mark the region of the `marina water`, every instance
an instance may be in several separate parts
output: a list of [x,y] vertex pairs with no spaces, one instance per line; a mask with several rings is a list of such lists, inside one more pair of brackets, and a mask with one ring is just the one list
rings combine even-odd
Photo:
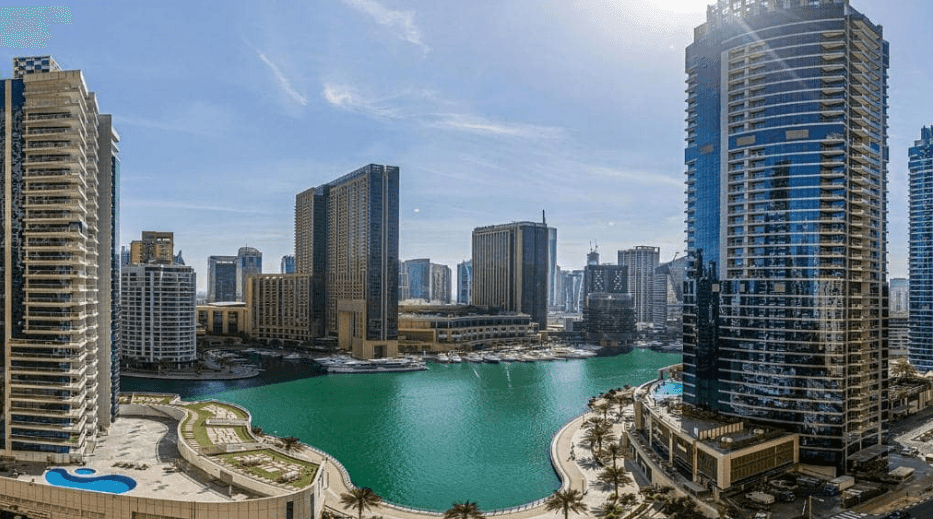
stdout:
[[554,435],[565,422],[583,412],[589,398],[612,388],[640,384],[656,377],[658,368],[681,362],[681,354],[636,350],[624,355],[577,360],[524,363],[478,364],[429,364],[426,372],[347,375],[315,375],[310,366],[297,362],[264,359],[262,376],[247,380],[201,382],[122,378],[121,391],[177,392],[188,400],[214,398],[242,405],[251,411],[254,425],[280,437],[294,436],[333,455],[346,467],[355,485],[369,487],[388,501],[408,506],[443,511],[454,501],[475,500],[484,511],[523,504],[550,495],[561,485],[549,461],[549,446]]

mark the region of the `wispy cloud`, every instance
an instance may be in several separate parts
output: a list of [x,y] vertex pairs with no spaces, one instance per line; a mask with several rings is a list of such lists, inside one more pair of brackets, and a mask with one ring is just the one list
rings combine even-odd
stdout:
[[135,208],[144,207],[162,209],[175,209],[197,211],[203,211],[227,213],[257,215],[270,215],[274,214],[273,212],[249,208],[235,207],[237,206],[215,205],[181,201],[146,199],[122,199],[121,203],[127,206]]
[[557,139],[563,136],[564,132],[558,128],[526,124],[497,122],[473,115],[452,113],[436,114],[436,121],[430,125],[437,127],[480,134],[526,138],[551,139]]
[[293,101],[303,106],[307,105],[308,101],[306,97],[299,93],[293,86],[290,80],[274,62],[263,52],[253,48],[260,60],[269,68],[280,87]]
[[372,99],[365,97],[353,89],[343,85],[325,84],[322,94],[325,100],[332,105],[343,110],[381,119],[396,119],[401,118],[400,114],[398,110],[384,104],[379,100]]
[[564,131],[559,128],[536,125],[495,121],[475,114],[451,112],[436,112],[438,108],[448,108],[452,103],[440,99],[433,91],[407,91],[384,98],[375,98],[367,96],[348,86],[328,83],[324,85],[322,96],[330,104],[336,108],[381,120],[405,120],[422,126],[490,136],[532,139],[558,139],[564,136]]
[[684,181],[682,177],[676,178],[662,174],[643,171],[638,171],[622,170],[601,166],[585,166],[582,168],[594,175],[605,178],[611,178],[623,180],[630,183],[644,185],[667,186],[679,188],[684,188]]
[[420,47],[426,52],[430,49],[423,41],[420,32],[414,22],[414,14],[410,12],[395,11],[387,8],[374,0],[342,0],[347,4],[361,12],[368,15],[381,25],[388,27],[397,31],[397,36],[403,40]]
[[225,133],[227,128],[233,127],[233,115],[227,108],[203,102],[196,102],[187,106],[181,111],[158,119],[129,115],[115,115],[114,120],[117,125],[129,125],[204,136],[216,136]]

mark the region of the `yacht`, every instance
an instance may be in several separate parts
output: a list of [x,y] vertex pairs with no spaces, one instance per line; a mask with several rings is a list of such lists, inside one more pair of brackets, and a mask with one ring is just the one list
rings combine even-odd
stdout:
[[453,363],[458,363],[462,362],[462,358],[456,353],[451,351],[448,355],[448,357],[449,361]]
[[508,352],[503,352],[500,356],[501,360],[504,362],[515,362],[519,360],[517,355],[515,352],[507,351]]
[[449,356],[445,353],[442,352],[437,354],[437,362],[440,363],[447,363],[451,362]]
[[499,356],[494,353],[489,353],[483,354],[483,359],[485,362],[492,363],[498,363],[502,360]]
[[476,353],[469,353],[465,355],[465,360],[468,362],[480,363],[483,362],[483,358],[480,354]]

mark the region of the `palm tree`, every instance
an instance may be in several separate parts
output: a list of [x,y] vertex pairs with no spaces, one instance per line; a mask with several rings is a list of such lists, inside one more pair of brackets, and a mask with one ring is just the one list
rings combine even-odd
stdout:
[[382,501],[381,497],[373,492],[371,488],[365,487],[361,488],[353,488],[348,492],[340,495],[341,502],[345,508],[355,508],[358,513],[358,519],[362,519],[362,514],[364,509],[368,510],[379,505]]
[[583,430],[590,430],[596,427],[604,427],[610,424],[604,419],[599,417],[592,417],[583,422]]
[[299,448],[300,443],[300,439],[293,436],[281,438],[280,445],[285,451],[290,452]]
[[477,503],[468,501],[461,503],[455,502],[452,504],[452,508],[444,512],[444,519],[484,519],[484,514],[479,509]]
[[625,451],[618,443],[612,442],[607,445],[605,449],[600,452],[603,456],[611,458],[612,462],[612,467],[615,468],[617,467],[617,460],[625,457]]
[[896,359],[890,363],[890,371],[893,376],[898,379],[914,377],[917,373],[916,368],[910,364],[909,359]]
[[610,467],[606,467],[599,475],[599,480],[602,482],[613,485],[614,487],[615,494],[618,495],[618,489],[620,484],[629,484],[633,482],[633,480],[624,469]]
[[594,405],[593,408],[596,411],[602,413],[603,417],[603,420],[607,420],[607,416],[608,412],[611,408],[611,404],[606,401],[602,401]]
[[638,499],[634,493],[625,493],[621,495],[617,495],[617,503],[624,507],[629,507],[637,503]]
[[573,489],[569,489],[564,491],[557,491],[545,501],[545,509],[548,511],[563,511],[564,519],[568,519],[569,512],[580,513],[586,512],[588,508],[583,502],[583,495],[579,490]]
[[602,450],[602,446],[604,442],[608,443],[616,440],[616,438],[612,431],[610,426],[603,427],[601,426],[596,426],[588,431],[584,436],[584,440],[590,444],[591,449],[594,453]]

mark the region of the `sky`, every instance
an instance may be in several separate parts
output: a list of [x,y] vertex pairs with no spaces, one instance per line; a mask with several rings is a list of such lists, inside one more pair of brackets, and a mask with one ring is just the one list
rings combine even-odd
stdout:
[[[526,0],[451,2],[404,0],[314,0],[310,2],[231,2],[114,2],[69,4],[71,20],[49,25],[43,38],[4,37],[3,13],[0,9],[0,73],[10,78],[12,56],[50,54],[66,69],[81,69],[103,112],[112,114],[121,139],[121,244],[128,244],[145,230],[174,231],[176,248],[196,270],[200,290],[205,291],[208,255],[233,255],[245,244],[262,250],[264,272],[278,272],[281,256],[293,253],[294,195],[370,163],[400,166],[400,259],[426,258],[452,266],[470,257],[471,232],[474,227],[524,220],[540,221],[544,209],[548,224],[558,229],[558,264],[565,269],[581,268],[591,246],[597,246],[604,262],[615,263],[617,250],[648,244],[661,247],[661,262],[684,250],[684,50],[705,18],[704,0]],[[907,275],[907,151],[923,125],[933,124],[933,67],[931,63],[933,3],[928,0],[853,0],[851,5],[882,25],[891,49],[889,88],[889,278]]]

